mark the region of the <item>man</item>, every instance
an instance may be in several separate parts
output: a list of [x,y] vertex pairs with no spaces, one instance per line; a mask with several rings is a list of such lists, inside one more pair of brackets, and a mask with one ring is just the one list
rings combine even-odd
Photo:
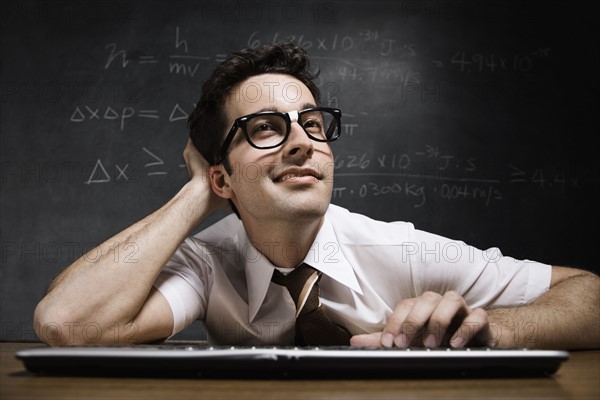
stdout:
[[[328,344],[377,345],[392,347],[484,344],[497,347],[590,348],[599,346],[599,277],[581,270],[512,259],[495,252],[483,252],[458,242],[416,230],[410,223],[382,223],[330,204],[333,182],[333,156],[329,143],[340,135],[340,110],[319,107],[319,96],[305,51],[285,43],[236,53],[223,63],[203,86],[203,94],[189,121],[191,139],[183,153],[191,180],[163,207],[91,251],[102,256],[91,263],[85,255],[57,276],[35,311],[35,327],[42,340],[54,345],[125,342],[149,342],[169,338],[196,319],[204,320],[211,342],[226,344]],[[230,206],[235,212],[193,237],[187,237],[211,212]],[[135,249],[135,264],[119,258],[123,248]],[[303,323],[312,317],[322,325],[316,330]],[[300,274],[306,277],[297,290],[292,283]]]

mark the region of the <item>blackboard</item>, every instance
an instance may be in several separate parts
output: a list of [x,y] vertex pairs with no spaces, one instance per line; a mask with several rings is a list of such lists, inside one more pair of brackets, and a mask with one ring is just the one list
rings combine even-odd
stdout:
[[505,255],[598,270],[595,257],[599,165],[597,153],[600,53],[595,29],[598,10],[593,2],[534,5],[515,2],[371,1],[242,2],[198,1],[112,1],[72,2],[3,1],[1,8],[1,182],[2,340],[33,340],[32,312],[53,277],[87,250],[161,206],[185,183],[187,176],[181,155],[187,137],[186,118],[199,97],[201,85],[213,68],[232,51],[278,41],[291,41],[305,47],[321,72],[319,82],[325,104],[343,109],[343,137],[333,145],[336,156],[334,203],[378,219],[412,221],[417,227],[485,248],[498,246]]

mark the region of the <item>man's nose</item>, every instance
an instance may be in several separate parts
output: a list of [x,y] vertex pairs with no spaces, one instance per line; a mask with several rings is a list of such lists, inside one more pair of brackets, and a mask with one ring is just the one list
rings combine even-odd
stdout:
[[314,145],[313,140],[310,139],[302,127],[297,121],[292,121],[290,128],[290,133],[287,140],[284,144],[284,156],[300,156],[311,157],[314,152]]

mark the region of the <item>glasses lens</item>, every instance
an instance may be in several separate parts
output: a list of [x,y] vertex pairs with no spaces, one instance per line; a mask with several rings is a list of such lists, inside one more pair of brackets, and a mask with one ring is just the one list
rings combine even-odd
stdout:
[[306,132],[315,139],[321,141],[329,141],[337,138],[339,133],[337,121],[333,114],[324,110],[317,110],[303,113],[300,119],[301,119],[300,123]]
[[246,131],[251,143],[260,148],[265,147],[275,146],[281,143],[285,138],[287,127],[285,119],[281,115],[273,114],[274,115],[267,114],[265,115],[257,115],[246,121]]
[[[244,121],[243,127],[249,140],[254,147],[261,148],[272,148],[281,145],[285,140],[288,127],[286,118],[281,114],[267,112],[262,114],[255,115]],[[333,113],[326,110],[306,110],[300,114],[299,123],[312,140],[326,142],[334,140],[339,136],[340,131],[338,121]]]

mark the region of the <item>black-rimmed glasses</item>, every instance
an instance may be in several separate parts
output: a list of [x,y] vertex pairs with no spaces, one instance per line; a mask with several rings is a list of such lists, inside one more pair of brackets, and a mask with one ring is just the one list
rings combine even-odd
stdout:
[[330,142],[335,140],[341,135],[341,111],[335,108],[323,107],[316,107],[297,111],[291,111],[286,113],[273,111],[268,111],[250,114],[236,119],[231,129],[223,142],[217,164],[221,163],[226,158],[227,152],[239,128],[243,133],[248,143],[253,147],[259,149],[271,149],[282,145],[289,137],[292,122],[298,122],[310,139],[319,142]]

